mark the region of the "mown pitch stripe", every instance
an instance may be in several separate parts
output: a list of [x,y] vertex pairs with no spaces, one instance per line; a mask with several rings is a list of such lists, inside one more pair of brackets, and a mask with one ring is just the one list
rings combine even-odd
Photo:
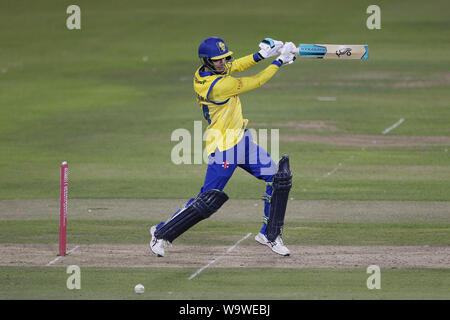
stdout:
[[209,267],[213,264],[218,261],[224,257],[238,246],[241,242],[245,240],[252,235],[249,232],[247,235],[238,241],[223,254],[220,256],[212,260],[206,265],[199,269],[187,279],[191,280],[201,273],[203,271]]

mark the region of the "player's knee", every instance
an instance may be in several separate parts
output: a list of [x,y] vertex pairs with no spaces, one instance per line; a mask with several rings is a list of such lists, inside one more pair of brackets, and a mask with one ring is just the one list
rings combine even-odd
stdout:
[[208,218],[214,213],[228,200],[228,196],[221,190],[214,189],[202,193],[198,196],[196,200],[192,204],[198,213],[200,215],[204,218]]
[[289,160],[288,156],[283,156],[281,160],[279,161],[278,170],[274,176],[273,183],[273,187],[280,190],[289,190],[292,186],[292,174],[290,169]]

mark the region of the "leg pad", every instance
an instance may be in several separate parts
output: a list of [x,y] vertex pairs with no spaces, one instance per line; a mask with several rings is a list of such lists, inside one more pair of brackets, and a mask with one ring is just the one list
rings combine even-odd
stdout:
[[289,157],[284,154],[279,162],[277,174],[275,174],[272,186],[273,190],[270,202],[270,208],[266,234],[269,241],[273,241],[281,234],[284,223],[286,209],[290,190],[292,186],[292,176],[289,164]]
[[175,215],[161,227],[155,231],[155,237],[158,239],[163,239],[171,242],[200,221],[210,217],[214,213],[228,200],[228,196],[222,191],[213,189],[205,192],[201,194],[187,206]]

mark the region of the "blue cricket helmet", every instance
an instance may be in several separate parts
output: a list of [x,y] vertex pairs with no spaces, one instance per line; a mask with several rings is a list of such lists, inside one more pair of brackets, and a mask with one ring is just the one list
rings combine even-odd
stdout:
[[215,37],[210,37],[204,40],[203,40],[199,47],[198,52],[200,58],[203,59],[205,58],[213,60],[217,60],[231,56],[234,53],[229,50],[225,43],[221,38]]

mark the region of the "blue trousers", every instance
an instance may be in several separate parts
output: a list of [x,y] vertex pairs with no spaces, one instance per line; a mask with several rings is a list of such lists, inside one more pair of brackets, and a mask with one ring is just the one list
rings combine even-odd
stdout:
[[[258,179],[265,181],[266,185],[265,196],[262,197],[265,201],[263,223],[260,232],[265,234],[270,205],[270,197],[272,194],[272,184],[274,176],[276,172],[276,165],[266,150],[254,143],[252,135],[250,131],[246,130],[242,139],[232,148],[222,152],[217,149],[215,153],[210,154],[208,165],[203,186],[201,188],[199,194],[214,189],[223,191],[228,181],[229,181],[237,167],[240,167]],[[185,206],[189,205],[195,198],[191,198]],[[175,216],[181,209],[174,214]],[[161,223],[158,227],[163,225]]]

